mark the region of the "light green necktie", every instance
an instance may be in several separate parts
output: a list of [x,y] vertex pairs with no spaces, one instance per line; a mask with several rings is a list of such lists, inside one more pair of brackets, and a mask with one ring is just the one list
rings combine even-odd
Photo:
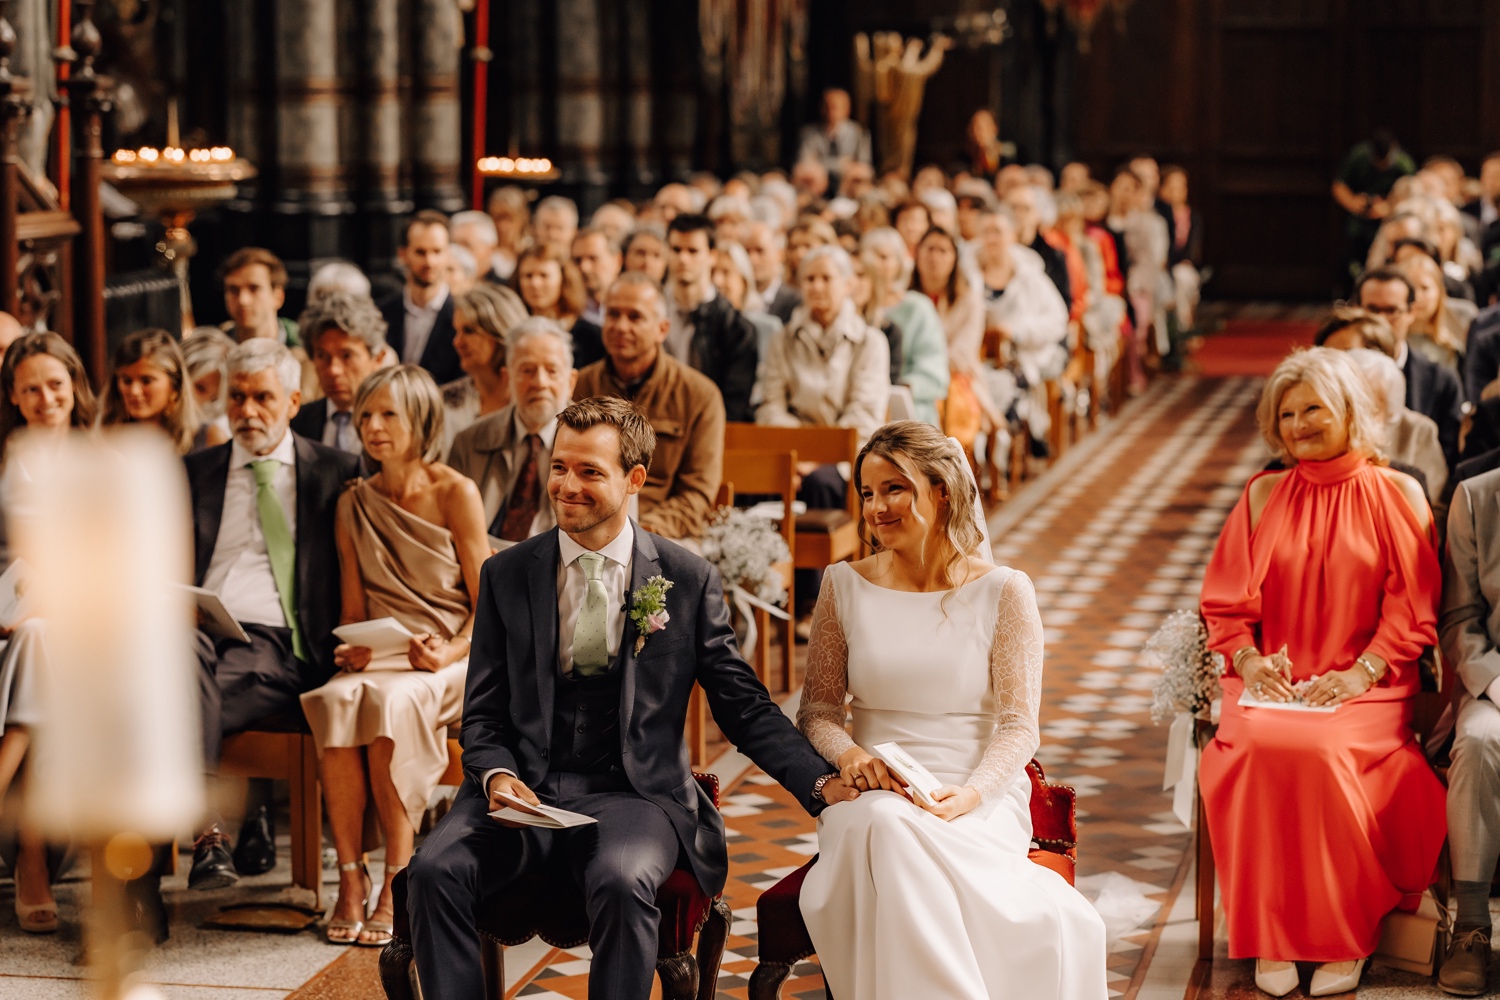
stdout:
[[274,476],[281,462],[274,459],[261,459],[250,463],[256,482],[256,503],[273,577],[288,626],[291,631],[294,656],[305,662],[311,662],[299,624],[296,609],[295,563],[296,559],[295,543],[279,497],[273,487]]
[[573,645],[573,671],[575,677],[585,678],[599,676],[606,672],[609,660],[608,647],[608,593],[602,578],[604,556],[590,551],[577,557],[586,577],[586,595],[575,626]]

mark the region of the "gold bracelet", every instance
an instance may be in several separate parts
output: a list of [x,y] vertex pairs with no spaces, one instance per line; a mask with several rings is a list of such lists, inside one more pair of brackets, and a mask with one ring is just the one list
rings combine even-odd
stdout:
[[1376,686],[1380,680],[1380,674],[1372,662],[1367,655],[1362,653],[1356,659],[1355,663],[1363,669],[1369,677],[1371,682],[1371,687]]
[[1232,654],[1231,661],[1233,668],[1238,675],[1241,671],[1241,666],[1244,660],[1254,655],[1259,655],[1258,650],[1253,646],[1245,646],[1236,651]]

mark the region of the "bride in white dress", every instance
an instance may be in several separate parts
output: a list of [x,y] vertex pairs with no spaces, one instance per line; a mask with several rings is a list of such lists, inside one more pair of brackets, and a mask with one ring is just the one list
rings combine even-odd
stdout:
[[[1030,783],[1024,768],[1037,748],[1044,633],[1031,581],[1019,571],[991,564],[973,478],[960,451],[929,424],[899,421],[877,431],[858,458],[855,481],[863,499],[863,518],[879,549],[870,558],[829,567],[814,614],[807,679],[797,720],[800,730],[862,795],[824,810],[818,824],[820,856],[801,889],[801,907],[832,995],[842,1000],[907,1000],[914,997],[1034,1000],[1102,1000],[1107,996],[1105,930],[1095,909],[1058,874],[1031,861]],[[932,808],[915,804],[870,748],[895,740],[943,783]],[[845,695],[852,695],[853,737],[845,730]]]

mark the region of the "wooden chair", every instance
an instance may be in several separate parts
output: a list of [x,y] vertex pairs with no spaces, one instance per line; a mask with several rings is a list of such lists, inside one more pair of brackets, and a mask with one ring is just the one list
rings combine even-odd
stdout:
[[[781,533],[794,559],[782,568],[788,596],[787,605],[789,612],[795,609],[795,574],[792,570],[797,550],[796,519],[793,506],[796,492],[796,466],[799,459],[798,451],[775,452],[727,449],[724,456],[724,477],[733,481],[740,494],[774,494],[783,501]],[[770,685],[770,650],[771,616],[762,610],[756,610],[757,637],[756,670],[763,684]],[[795,622],[790,615],[779,629],[782,641],[784,690],[790,692],[795,652]]]
[[266,721],[262,727],[224,738],[220,772],[246,778],[258,778],[288,781],[290,787],[292,878],[294,884],[314,893],[316,909],[322,910],[322,827],[321,794],[316,746],[301,712]]
[[[858,454],[858,432],[852,428],[782,428],[730,422],[726,426],[725,451],[796,452],[799,461],[821,465],[855,461]],[[809,511],[795,519],[797,543],[793,550],[795,568],[820,569],[860,554],[861,546],[857,528],[860,504],[851,482],[845,511]],[[750,491],[742,484],[738,487],[742,493]]]
[[[482,903],[476,916],[488,1000],[504,1000],[504,947],[518,945],[538,936],[556,948],[574,948],[589,942],[589,924],[582,894],[569,869],[530,873]],[[661,915],[657,965],[664,1000],[709,1000],[717,994],[717,979],[732,917],[722,897],[708,898],[689,869],[677,868],[656,896]],[[387,1000],[416,1000],[411,972],[414,959],[407,908],[407,871],[400,872],[392,884],[395,913],[393,940],[381,952],[378,966]],[[720,800],[718,779],[712,775],[693,774],[717,808]]]
[[[800,910],[800,891],[807,874],[816,861],[816,857],[762,894],[757,902],[759,964],[751,976],[748,995],[751,1000],[778,1000],[782,986],[796,963],[814,954],[815,950]],[[1033,839],[1039,847],[1029,852],[1029,859],[1059,873],[1072,885],[1074,879],[1077,859],[1076,798],[1072,787],[1048,784],[1040,764],[1033,759],[1026,768],[1031,784],[1030,810],[1033,824]],[[887,905],[901,905],[896,900]]]

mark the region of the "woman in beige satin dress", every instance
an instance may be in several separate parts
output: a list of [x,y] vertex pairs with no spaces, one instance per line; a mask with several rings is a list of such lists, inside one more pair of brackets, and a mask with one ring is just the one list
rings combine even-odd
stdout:
[[[442,443],[443,398],[430,376],[418,367],[403,365],[378,371],[363,383],[355,400],[353,417],[368,459],[381,468],[372,478],[353,481],[339,501],[336,526],[344,624],[392,616],[414,634],[404,663],[373,662],[370,648],[339,645],[334,656],[341,673],[301,698],[318,747],[324,792],[340,868],[340,891],[326,931],[330,943],[381,947],[391,938],[390,880],[409,862],[420,817],[447,764],[447,732],[461,712],[480,567],[490,553],[480,495],[473,481],[436,462]],[[366,914],[372,884],[363,864],[365,813],[372,803],[386,844],[384,886],[373,912]]]

